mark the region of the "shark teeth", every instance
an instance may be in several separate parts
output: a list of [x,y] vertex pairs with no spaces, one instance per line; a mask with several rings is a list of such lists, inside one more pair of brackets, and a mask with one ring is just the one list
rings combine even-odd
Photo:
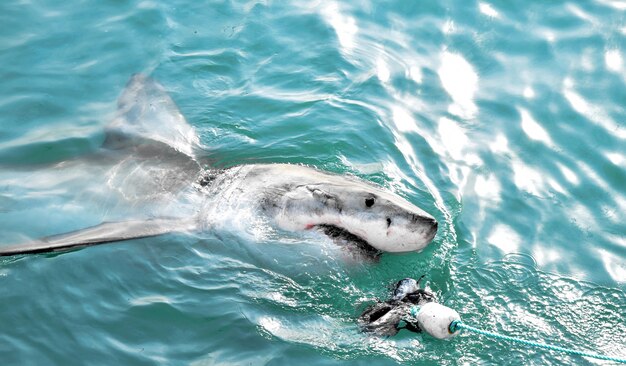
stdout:
[[365,240],[358,236],[351,233],[343,228],[329,224],[321,224],[315,226],[319,229],[339,246],[346,248],[351,251],[355,249],[361,253],[358,254],[363,254],[374,259],[378,258],[382,252],[371,245]]

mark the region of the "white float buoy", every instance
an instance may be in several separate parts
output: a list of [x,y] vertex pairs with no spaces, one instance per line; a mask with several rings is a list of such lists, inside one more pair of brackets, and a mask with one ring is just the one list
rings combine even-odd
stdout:
[[450,331],[450,324],[456,320],[460,320],[460,316],[457,311],[443,305],[434,302],[430,302],[420,306],[416,306],[411,309],[411,315],[418,320],[417,322],[421,330],[438,339],[447,339],[453,337],[459,333],[459,329],[453,332]]

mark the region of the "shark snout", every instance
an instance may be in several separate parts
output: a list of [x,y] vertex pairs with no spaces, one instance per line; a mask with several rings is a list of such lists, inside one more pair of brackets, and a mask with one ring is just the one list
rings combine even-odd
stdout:
[[430,239],[428,240],[432,240],[435,236],[437,232],[438,228],[438,222],[434,219],[433,218],[431,224],[430,222],[431,227],[428,236]]
[[417,231],[424,233],[428,240],[432,240],[436,234],[438,227],[438,222],[432,217],[415,214],[411,214],[411,223],[413,224]]
[[411,214],[410,217],[412,223],[418,225],[428,225],[433,226],[436,228],[438,225],[437,221],[433,218],[429,216],[425,216],[417,214]]

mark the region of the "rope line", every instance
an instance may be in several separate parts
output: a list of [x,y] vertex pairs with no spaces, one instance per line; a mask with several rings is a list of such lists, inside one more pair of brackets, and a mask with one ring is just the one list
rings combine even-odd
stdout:
[[465,330],[479,334],[488,337],[522,344],[534,347],[563,353],[572,355],[576,355],[626,364],[626,358],[620,358],[593,353],[574,350],[533,341],[526,340],[514,337],[504,335],[483,330],[465,324],[460,320],[455,320],[450,323],[449,330],[452,334],[458,330]]

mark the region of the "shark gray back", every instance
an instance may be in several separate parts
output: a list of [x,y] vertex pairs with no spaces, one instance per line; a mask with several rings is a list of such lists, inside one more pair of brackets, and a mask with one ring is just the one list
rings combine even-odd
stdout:
[[201,169],[192,150],[198,146],[197,135],[182,115],[174,102],[159,83],[143,75],[135,75],[128,82],[118,101],[118,108],[115,118],[106,128],[105,138],[100,150],[97,154],[62,162],[36,172],[29,178],[44,181],[51,181],[50,177],[61,175],[75,176],[82,175],[83,185],[91,188],[76,194],[80,199],[99,203],[107,221],[98,225],[17,245],[0,246],[0,255],[8,255],[49,252],[165,234],[174,231],[194,230],[197,226],[196,213],[201,199],[194,185],[200,175]]

